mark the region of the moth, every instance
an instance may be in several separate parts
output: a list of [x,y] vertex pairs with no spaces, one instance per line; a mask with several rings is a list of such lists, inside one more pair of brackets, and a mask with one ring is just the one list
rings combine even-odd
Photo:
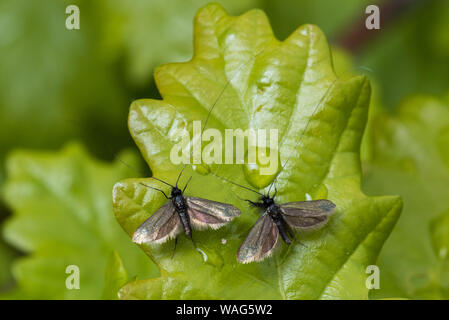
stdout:
[[277,204],[274,199],[275,195],[271,197],[268,195],[262,195],[259,202],[254,202],[247,200],[254,206],[263,209],[263,213],[259,218],[238,250],[237,255],[237,261],[244,264],[256,261],[261,261],[272,255],[280,236],[287,245],[291,244],[290,237],[294,237],[291,229],[304,231],[309,230],[318,229],[327,223],[336,206],[333,202],[326,200],[302,201]]
[[144,243],[164,243],[170,239],[176,238],[183,230],[188,238],[192,238],[192,228],[197,229],[219,229],[240,215],[240,210],[232,205],[196,197],[184,196],[184,193],[190,179],[186,184],[182,190],[177,186],[182,173],[181,171],[174,187],[163,180],[156,179],[171,187],[170,197],[162,190],[143,184],[145,186],[156,190],[162,192],[168,201],[157,210],[137,228],[133,235],[132,241],[139,244]]
[[325,225],[336,208],[335,204],[329,200],[324,199],[318,200],[290,202],[281,204],[275,203],[276,189],[273,196],[269,196],[271,185],[266,195],[253,189],[243,186],[218,175],[214,175],[230,183],[258,194],[260,197],[258,202],[254,202],[250,200],[245,200],[252,206],[263,210],[263,212],[256,222],[239,248],[236,255],[237,261],[244,264],[262,261],[272,255],[280,237],[289,246],[293,241],[289,238],[294,238],[293,231],[309,231],[318,229]]

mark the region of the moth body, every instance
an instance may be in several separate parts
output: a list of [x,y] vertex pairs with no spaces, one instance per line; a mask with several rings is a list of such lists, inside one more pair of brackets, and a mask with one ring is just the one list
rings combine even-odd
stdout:
[[274,201],[275,196],[262,195],[260,201],[254,202],[247,200],[251,205],[265,211],[258,219],[237,252],[237,261],[241,263],[249,263],[257,261],[261,261],[272,255],[280,237],[289,246],[292,242],[289,237],[294,237],[292,229],[305,231],[319,228],[325,224],[335,209],[335,204],[328,200],[301,201],[278,204]]
[[288,233],[286,223],[283,218],[281,212],[280,208],[278,205],[274,204],[268,208],[267,209],[267,213],[268,213],[278,229],[280,235],[283,240],[287,245],[291,245],[291,241],[289,237],[288,238]]
[[175,187],[171,189],[171,200],[176,211],[178,215],[185,233],[188,237],[192,237],[192,230],[188,213],[187,214],[188,206],[186,200],[183,195],[181,190],[179,188]]
[[282,216],[282,213],[280,208],[274,201],[274,197],[263,197],[262,200],[263,202],[261,203],[266,210],[267,214],[269,215],[275,224],[278,229],[280,235],[283,240],[287,245],[291,245],[291,241],[288,235],[287,226]]

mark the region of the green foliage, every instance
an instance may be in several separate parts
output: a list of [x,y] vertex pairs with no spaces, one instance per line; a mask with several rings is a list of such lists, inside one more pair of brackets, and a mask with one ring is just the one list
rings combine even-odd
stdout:
[[[20,255],[0,240],[0,298],[95,298],[116,299],[119,287],[123,298],[366,298],[364,266],[373,263],[400,210],[400,201],[393,197],[368,198],[360,191],[359,144],[366,120],[369,86],[364,78],[334,80],[353,64],[370,68],[374,94],[361,153],[364,164],[363,190],[370,194],[400,194],[405,200],[404,212],[380,256],[381,290],[370,291],[370,297],[449,298],[449,268],[447,254],[449,227],[448,185],[449,181],[449,95],[441,100],[421,95],[404,101],[396,115],[387,114],[379,105],[393,109],[404,96],[414,92],[437,94],[447,91],[449,47],[449,8],[448,0],[423,1],[400,14],[350,57],[334,47],[358,18],[364,17],[364,7],[380,1],[358,0],[229,0],[220,2],[234,15],[255,6],[267,11],[275,34],[283,40],[301,23],[318,24],[333,46],[332,68],[323,34],[314,27],[304,26],[282,43],[275,40],[261,12],[253,11],[235,20],[214,7],[203,10],[196,23],[193,61],[159,68],[155,77],[164,100],[139,100],[131,106],[130,131],[155,175],[173,183],[181,167],[170,165],[168,154],[180,129],[191,129],[192,120],[202,120],[227,81],[231,81],[215,109],[208,128],[281,128],[280,160],[292,159],[278,180],[279,201],[302,200],[308,194],[315,198],[325,197],[337,202],[338,210],[328,226],[314,234],[298,235],[305,248],[296,244],[289,251],[284,247],[275,257],[263,263],[246,266],[236,264],[234,255],[259,213],[249,209],[240,198],[254,199],[252,194],[207,175],[188,169],[181,182],[194,175],[187,194],[229,202],[242,209],[242,216],[219,232],[199,231],[193,235],[208,261],[182,236],[172,261],[173,241],[158,248],[143,246],[144,251],[158,264],[162,277],[135,281],[158,275],[158,271],[111,219],[110,200],[112,183],[132,175],[121,163],[104,164],[90,158],[81,147],[71,146],[54,153],[18,151],[10,155],[8,183],[3,193],[14,213],[4,228],[1,224],[8,213],[0,202],[0,227],[13,247],[26,252],[24,257],[12,262]],[[192,15],[206,0],[137,0],[132,3],[122,0],[43,0],[34,5],[24,0],[0,0],[0,185],[5,181],[4,157],[12,148],[56,148],[76,136],[90,151],[104,159],[131,143],[124,120],[129,101],[139,97],[159,97],[152,76],[156,64],[184,61],[192,55]],[[148,190],[131,179],[115,185],[115,214],[129,235],[166,200]],[[218,166],[196,168],[204,173],[210,170],[245,185],[263,189],[273,179],[236,165]],[[65,29],[65,7],[71,3],[81,7],[81,30],[69,31]],[[65,266],[77,263],[81,268],[81,291],[65,289]],[[312,120],[299,148],[293,149],[308,121]],[[313,109],[324,95],[320,111],[312,118]],[[12,292],[13,276],[19,284]]]
[[381,27],[381,31],[358,52],[357,63],[368,67],[374,70],[373,78],[378,79],[383,95],[384,105],[391,109],[396,108],[400,101],[409,95],[417,93],[436,94],[440,95],[446,92],[449,82],[449,37],[448,33],[442,30],[449,30],[449,2],[445,0],[435,0],[431,1],[416,1],[407,12],[401,13],[389,24]]
[[[298,25],[307,23],[318,25],[329,39],[334,40],[343,34],[353,21],[357,21],[364,14],[366,6],[373,4],[377,4],[383,0],[341,0],[337,1],[333,0],[287,0],[279,1],[263,0],[261,3],[262,8],[266,11],[276,35],[282,39],[290,34]],[[361,27],[365,26],[361,22]]]
[[4,291],[10,286],[11,286],[11,280],[12,274],[11,276],[10,268],[14,255],[13,251],[9,248],[8,248],[6,244],[1,241],[0,242],[0,293]]
[[118,253],[114,250],[108,259],[105,274],[105,287],[103,291],[102,299],[107,299],[114,300],[119,298],[118,293],[121,287],[123,287],[128,281],[128,274]]
[[[26,148],[36,147],[57,148],[71,137],[81,137],[86,144],[98,154],[105,155],[104,140],[109,139],[108,147],[116,149],[126,143],[126,127],[122,121],[126,114],[126,106],[129,100],[128,93],[124,92],[117,72],[110,59],[97,48],[98,38],[100,34],[98,19],[91,15],[102,10],[93,1],[43,0],[35,5],[26,0],[8,1],[0,0],[0,165],[0,184],[3,179],[3,160],[8,150],[19,147]],[[80,5],[81,17],[81,29],[68,31],[65,26],[66,8],[70,4]]]
[[449,108],[447,102],[426,96],[414,96],[403,102],[394,116],[380,112],[373,120],[371,127],[372,159],[365,166],[364,189],[370,194],[388,193],[393,195],[398,193],[404,198],[404,211],[391,236],[386,243],[379,257],[379,265],[381,272],[381,290],[373,292],[373,297],[384,297],[399,296],[416,299],[449,299],[449,266],[447,257],[449,226],[448,212],[449,184]]
[[[4,237],[13,245],[28,254],[15,261],[13,267],[13,273],[20,289],[30,298],[49,299],[100,299],[104,286],[104,274],[107,258],[114,249],[125,259],[125,265],[130,275],[142,278],[159,274],[154,266],[136,246],[129,242],[126,235],[114,219],[111,206],[111,189],[115,181],[132,176],[129,169],[119,162],[108,164],[93,159],[78,145],[69,145],[59,152],[14,151],[7,159],[7,180],[4,187],[3,197],[15,214],[4,225]],[[65,271],[68,265],[77,265],[80,270],[80,290],[66,290],[65,283],[67,275]],[[122,156],[128,163],[136,162],[135,157],[128,153]],[[106,286],[111,289],[111,284],[107,282]]]
[[[211,1],[204,0],[134,0],[131,6],[127,0],[103,0],[102,4],[104,12],[104,31],[103,42],[107,51],[125,55],[127,79],[135,85],[140,86],[151,79],[155,67],[160,64],[175,61],[186,61],[192,54],[192,19],[197,9]],[[256,6],[259,1],[255,0],[224,0],[220,1],[228,10],[234,13],[240,13],[252,7]]]
[[[235,253],[257,218],[246,206],[241,197],[255,200],[254,195],[230,185],[209,174],[200,175],[210,170],[239,183],[265,186],[271,181],[261,181],[256,172],[245,173],[241,165],[212,165],[208,168],[187,169],[181,186],[191,174],[193,178],[186,194],[231,203],[242,209],[242,215],[228,226],[216,231],[196,231],[193,236],[199,253],[192,242],[181,235],[174,257],[172,241],[162,245],[141,245],[143,249],[160,268],[161,277],[133,281],[120,290],[120,298],[157,299],[239,299],[323,299],[368,298],[365,268],[376,261],[378,253],[400,214],[402,203],[399,197],[367,197],[360,191],[361,177],[359,149],[367,118],[370,88],[366,77],[355,77],[348,80],[337,79],[333,71],[330,53],[325,37],[317,27],[310,25],[301,26],[283,42],[276,40],[263,12],[254,9],[239,17],[229,17],[219,5],[208,5],[196,14],[194,33],[194,58],[187,63],[169,64],[158,68],[155,78],[163,100],[138,100],[132,104],[129,119],[130,132],[155,176],[173,184],[181,168],[170,163],[169,153],[184,128],[192,132],[192,120],[204,120],[210,107],[223,89],[223,93],[213,112],[208,126],[222,130],[228,128],[279,129],[281,163],[290,162],[277,176],[278,202],[305,200],[308,193],[313,198],[327,198],[336,203],[337,209],[328,226],[319,232],[299,235],[301,244],[295,242],[289,249],[285,247],[272,258],[260,263],[241,265],[236,262]],[[129,235],[147,218],[167,200],[161,194],[143,186],[139,182],[168,190],[165,186],[150,179],[126,179],[115,185],[113,199],[116,218]],[[293,149],[301,136],[301,143]]]

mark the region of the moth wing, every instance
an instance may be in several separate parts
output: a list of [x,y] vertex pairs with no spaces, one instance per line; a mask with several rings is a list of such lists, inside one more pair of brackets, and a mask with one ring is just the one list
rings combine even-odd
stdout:
[[261,261],[272,254],[279,238],[279,232],[277,227],[269,215],[265,212],[257,221],[240,247],[237,253],[237,261],[244,264],[256,261]]
[[140,225],[134,233],[132,238],[133,242],[140,244],[143,243],[162,243],[177,236],[182,230],[181,222],[174,206],[170,200],[156,211],[146,220]]
[[335,204],[328,200],[316,200],[312,201],[305,201],[285,203],[279,205],[283,214],[282,216],[287,224],[294,229],[305,230],[311,230],[320,228],[328,222],[330,215],[335,211]]
[[214,201],[201,198],[191,197],[185,197],[188,209],[187,210],[192,226],[199,229],[210,228],[217,229],[227,224],[234,218],[240,215],[240,210],[234,206],[229,204]]

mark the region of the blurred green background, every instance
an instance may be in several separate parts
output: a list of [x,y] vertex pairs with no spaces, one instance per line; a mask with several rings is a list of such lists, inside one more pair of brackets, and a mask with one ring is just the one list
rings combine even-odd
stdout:
[[[336,68],[342,70],[348,65],[362,66],[371,70],[369,74],[375,89],[363,155],[365,175],[364,188],[368,194],[399,194],[404,197],[405,207],[397,227],[387,242],[379,260],[381,270],[385,270],[380,290],[373,292],[372,298],[398,297],[413,298],[449,298],[449,272],[445,254],[440,253],[449,243],[449,114],[449,0],[393,0],[389,1],[357,0],[229,0],[219,1],[230,14],[237,15],[255,7],[265,10],[279,39],[283,39],[299,26],[306,23],[316,24],[323,30],[333,48]],[[98,166],[117,181],[121,177],[135,175],[132,171],[120,172],[119,164],[110,164],[117,152],[135,148],[127,129],[126,118],[130,102],[138,98],[159,98],[153,79],[154,68],[162,63],[188,60],[192,55],[192,23],[195,12],[209,1],[191,0],[72,0],[42,0],[38,3],[28,0],[0,0],[0,188],[6,181],[6,156],[16,149],[53,150],[57,159],[73,152],[82,154],[80,162],[88,169],[80,169],[77,163],[67,169],[73,180],[80,172]],[[47,230],[36,226],[41,220],[23,227],[18,217],[29,209],[21,199],[14,199],[5,192],[0,207],[0,225],[5,224],[0,242],[0,298],[100,298],[105,286],[102,280],[92,280],[92,292],[85,296],[67,296],[59,289],[27,278],[23,271],[32,269],[31,274],[38,276],[52,271],[50,263],[61,263],[51,255],[52,250],[71,250],[76,247],[79,252],[90,245],[74,237],[67,240],[70,246],[48,249],[49,243],[30,244],[34,238],[16,235],[31,233],[37,238]],[[55,168],[45,165],[47,154],[17,152],[8,163],[8,174],[27,181],[36,179],[36,172],[49,172]],[[365,9],[368,4],[379,4],[381,8],[381,30],[367,32],[364,27]],[[65,29],[66,7],[75,3],[80,9],[81,26],[79,30]],[[103,188],[97,192],[107,201],[113,181],[101,183],[87,178],[79,181],[80,188]],[[136,261],[131,268],[139,275],[156,273],[137,253],[131,259]],[[102,262],[93,267],[102,276],[108,257],[116,246],[104,247],[99,244],[98,251]],[[26,178],[15,171],[18,160],[35,169]],[[102,206],[99,210],[98,217],[112,216],[112,210]],[[141,161],[137,152],[129,151],[131,160],[137,167]],[[93,240],[97,240],[120,229],[114,225]],[[63,226],[67,234],[76,233],[75,225],[69,223]],[[59,152],[64,145],[73,140],[80,142]],[[27,156],[40,158],[33,163],[26,163]],[[87,224],[94,229],[98,228],[97,221]],[[439,121],[437,130],[434,121]]]

